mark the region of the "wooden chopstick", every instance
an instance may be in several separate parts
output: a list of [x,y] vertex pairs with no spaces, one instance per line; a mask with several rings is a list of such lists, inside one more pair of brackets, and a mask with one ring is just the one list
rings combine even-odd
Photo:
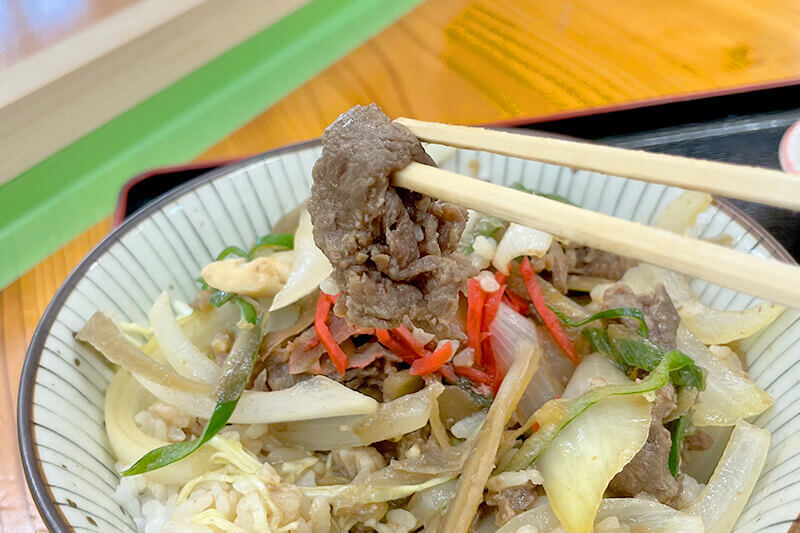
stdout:
[[539,229],[570,240],[650,263],[791,307],[800,308],[800,267],[750,255],[728,248],[584,209],[426,165],[412,163],[392,177],[394,185],[464,206],[514,222]]
[[420,140],[463,148],[483,150],[500,154],[587,170],[644,181],[659,183],[796,210],[800,210],[800,177],[773,170],[701,160],[546,137],[520,134],[474,127],[460,126],[420,121],[400,117],[396,122],[408,127]]

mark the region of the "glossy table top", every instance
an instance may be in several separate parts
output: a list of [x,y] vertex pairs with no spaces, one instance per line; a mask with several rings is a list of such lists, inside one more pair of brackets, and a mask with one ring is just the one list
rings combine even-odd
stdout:
[[[730,3],[725,0],[687,0],[679,3],[656,0],[626,0],[599,3],[586,0],[430,0],[425,3],[202,154],[198,159],[219,159],[245,156],[318,135],[338,114],[354,104],[377,102],[390,115],[469,124],[504,121],[586,110],[600,106],[626,105],[656,98],[690,97],[694,94],[790,81],[800,77],[800,3],[793,0]],[[0,436],[0,524],[6,532],[44,530],[26,488],[19,464],[15,430],[17,386],[26,348],[41,315],[54,293],[78,261],[110,230],[110,217],[90,229],[0,293],[0,422],[5,429]],[[37,15],[30,6],[42,3],[24,0],[0,0],[0,67],[114,11],[135,0],[94,1],[60,0],[63,10],[72,5],[77,16],[57,18]]]

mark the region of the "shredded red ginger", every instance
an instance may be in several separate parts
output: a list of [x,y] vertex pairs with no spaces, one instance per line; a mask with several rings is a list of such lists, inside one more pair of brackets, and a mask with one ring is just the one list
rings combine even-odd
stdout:
[[573,342],[567,335],[562,326],[560,321],[553,311],[548,307],[545,299],[536,279],[536,275],[528,258],[526,256],[520,264],[520,271],[535,309],[539,314],[548,330],[570,360],[573,364],[577,365],[579,361]]
[[[317,337],[325,348],[330,357],[332,362],[340,375],[344,375],[347,367],[347,355],[334,339],[328,326],[327,321],[331,306],[335,301],[337,297],[320,292],[315,314],[315,318],[314,325]],[[306,350],[311,349],[312,340],[306,348]]]
[[411,375],[426,375],[439,371],[448,381],[455,381],[456,377],[449,362],[453,354],[453,347],[451,342],[446,342],[432,352],[427,351],[423,344],[404,325],[392,330],[376,330],[376,335],[380,343],[411,366]]
[[[426,375],[439,371],[446,380],[453,382],[457,381],[457,375],[463,376],[478,384],[486,385],[497,391],[503,376],[495,361],[491,345],[489,328],[497,313],[501,302],[505,300],[506,286],[503,278],[499,289],[491,293],[485,293],[477,279],[473,278],[467,280],[468,293],[467,343],[475,352],[473,367],[456,367],[450,361],[453,355],[453,346],[451,342],[446,342],[430,353],[406,326],[400,326],[391,330],[376,329],[375,333],[379,343],[391,351],[410,366],[413,375]],[[347,366],[347,356],[332,336],[327,322],[331,307],[337,297],[321,293],[316,308],[314,327],[317,335],[306,344],[305,351],[310,350],[320,343],[324,346],[338,372],[343,375]]]
[[431,353],[417,359],[412,363],[410,373],[412,375],[426,375],[434,372],[440,369],[449,361],[453,354],[452,342],[447,341]]
[[468,345],[474,350],[474,361],[476,365],[480,364],[482,358],[481,341],[481,336],[482,316],[485,299],[485,294],[482,289],[479,281],[475,278],[471,278],[467,280],[467,309],[466,332]]
[[491,343],[491,335],[489,329],[498,312],[499,306],[503,300],[506,292],[505,277],[499,273],[495,276],[500,286],[496,291],[487,293],[482,288],[479,281],[475,278],[467,279],[467,320],[466,331],[468,345],[474,349],[473,367],[454,367],[454,371],[476,383],[490,386],[494,391],[498,390],[503,377],[501,370],[496,363]]

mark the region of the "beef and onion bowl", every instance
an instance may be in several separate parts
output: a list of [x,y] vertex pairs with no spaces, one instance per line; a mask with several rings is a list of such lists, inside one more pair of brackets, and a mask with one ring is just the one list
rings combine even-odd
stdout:
[[[165,291],[154,301],[147,324],[122,323],[98,311],[76,335],[119,367],[106,396],[105,423],[122,478],[116,495],[142,531],[265,532],[521,532],[731,531],[762,469],[770,434],[746,421],[773,405],[770,396],[749,378],[738,351],[738,342],[768,326],[783,309],[765,302],[740,312],[721,312],[700,304],[684,276],[391,185],[392,175],[412,162],[437,165],[417,138],[372,104],[349,109],[325,130],[309,200],[248,248],[229,246],[200,271],[198,294],[192,302],[174,301]],[[687,192],[655,222],[674,231],[687,231],[710,196]]]

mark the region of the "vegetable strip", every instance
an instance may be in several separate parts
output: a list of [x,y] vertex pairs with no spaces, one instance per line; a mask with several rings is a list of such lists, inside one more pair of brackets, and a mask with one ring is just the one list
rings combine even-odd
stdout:
[[481,361],[481,333],[483,305],[485,296],[478,280],[474,278],[467,279],[467,291],[468,301],[466,331],[469,346],[474,349],[474,361],[477,366]]
[[410,330],[405,326],[401,325],[393,330],[392,331],[398,338],[401,341],[413,351],[417,357],[424,357],[428,353],[424,346],[420,343]]
[[412,364],[416,356],[411,350],[392,337],[390,331],[383,329],[377,329],[376,333],[379,343],[391,351],[405,362],[409,364]]
[[443,365],[449,361],[453,353],[452,342],[447,342],[433,352],[423,357],[417,359],[412,363],[410,373],[412,375],[426,375],[434,372],[440,369]]
[[483,384],[492,387],[494,382],[493,376],[481,370],[471,367],[463,367],[455,366],[454,370],[456,374],[463,376],[467,378],[474,383],[479,384]]
[[234,411],[250,377],[262,338],[262,325],[263,315],[258,315],[255,328],[239,329],[236,339],[226,362],[222,376],[213,388],[217,403],[202,434],[198,439],[166,445],[150,451],[121,474],[125,476],[140,474],[164,467],[189,455],[217,434],[227,423]]
[[570,327],[579,327],[601,319],[634,318],[640,322],[636,332],[643,337],[647,337],[649,331],[643,314],[639,309],[633,308],[615,308],[601,311],[581,321],[574,321],[561,312],[552,305],[547,304],[551,311],[565,324]]
[[558,318],[548,306],[541,290],[536,280],[535,274],[528,258],[526,256],[520,265],[520,271],[534,306],[544,322],[546,327],[569,359],[576,365],[579,363],[575,348],[571,340],[562,327]]
[[517,312],[521,314],[525,314],[529,312],[529,303],[525,299],[521,297],[509,290],[506,290],[504,296],[503,301],[513,309]]
[[677,476],[681,463],[681,453],[683,449],[686,436],[692,431],[692,414],[688,413],[672,423],[670,427],[670,431],[672,440],[668,461],[669,470],[673,476]]
[[529,467],[552,442],[563,428],[593,405],[605,399],[620,396],[636,395],[654,391],[666,385],[669,381],[669,373],[694,364],[691,358],[676,349],[666,354],[655,369],[644,379],[636,383],[628,385],[608,385],[595,388],[574,399],[555,399],[548,402],[534,414],[536,420],[540,425],[539,430],[526,440],[512,458],[499,467],[499,471],[522,470]]
[[499,289],[487,297],[484,308],[482,326],[482,332],[488,332],[491,325],[496,316],[507,285],[501,284]]
[[347,362],[347,355],[336,342],[327,324],[327,319],[333,300],[330,296],[324,293],[320,293],[316,310],[314,326],[318,337],[328,353],[333,363],[340,375],[344,375],[346,370]]

